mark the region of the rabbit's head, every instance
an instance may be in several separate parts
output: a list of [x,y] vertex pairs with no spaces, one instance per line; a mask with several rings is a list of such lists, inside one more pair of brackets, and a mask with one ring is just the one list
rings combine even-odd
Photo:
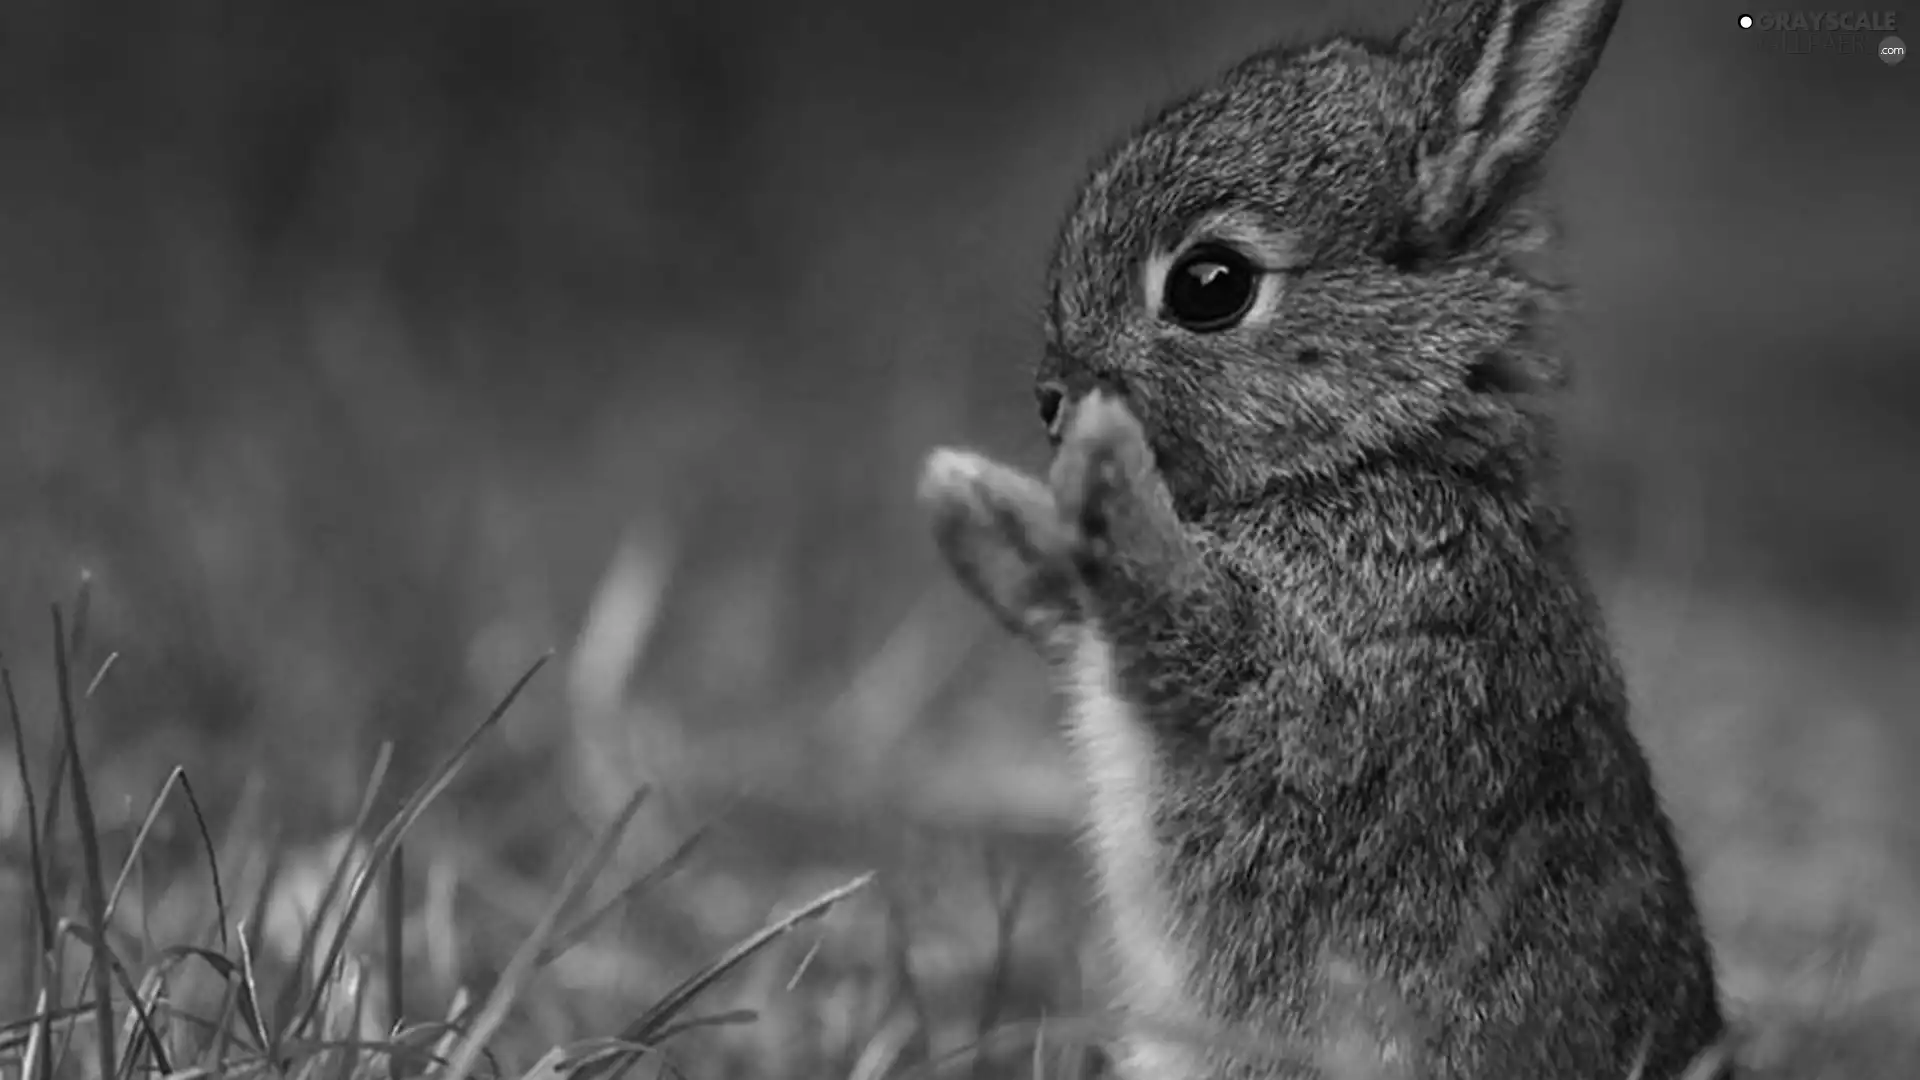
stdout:
[[1038,381],[1042,416],[1056,431],[1064,405],[1099,383],[1121,392],[1147,426],[1160,468],[1185,516],[1246,503],[1291,477],[1336,472],[1385,455],[1464,463],[1530,447],[1536,433],[1528,391],[1560,382],[1558,366],[1533,337],[1553,290],[1526,272],[1519,256],[1539,242],[1543,229],[1518,203],[1597,62],[1620,0],[1433,0],[1415,24],[1390,43],[1347,38],[1258,54],[1158,116],[1112,151],[1086,183],[1059,240],[1051,273],[1048,342]]

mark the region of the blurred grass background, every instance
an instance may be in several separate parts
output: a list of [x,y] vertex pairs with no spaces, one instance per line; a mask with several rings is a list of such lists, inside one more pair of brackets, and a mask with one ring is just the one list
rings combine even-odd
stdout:
[[[961,1017],[996,979],[1005,1012],[1071,1005],[1080,872],[1066,844],[1076,806],[1037,664],[994,632],[940,575],[909,495],[924,451],[957,440],[1040,461],[1027,384],[1050,234],[1087,159],[1147,109],[1263,40],[1350,23],[1391,28],[1413,3],[923,2],[354,2],[9,0],[0,22],[0,632],[36,740],[52,741],[44,605],[93,573],[95,638],[119,656],[84,721],[103,827],[129,834],[171,765],[185,765],[214,818],[294,854],[332,851],[383,740],[410,782],[545,648],[562,651],[417,840],[417,919],[437,959],[412,987],[426,1016],[458,985],[486,985],[571,848],[645,777],[658,791],[625,857],[645,863],[727,806],[700,859],[602,950],[565,958],[523,1029],[532,1046],[606,1028],[720,941],[845,869],[882,866],[881,914],[850,915],[846,963],[899,983],[896,954]],[[1857,55],[1780,56],[1719,3],[1630,5],[1550,176],[1581,301],[1566,335],[1582,375],[1569,411],[1570,458],[1592,557],[1642,704],[1639,718],[1696,865],[1732,992],[1750,1010],[1871,999],[1920,1022],[1919,668],[1920,370],[1913,191],[1920,190],[1920,73]],[[1031,875],[1018,972],[991,972],[992,884],[1012,865]],[[18,844],[0,846],[0,910],[25,897]],[[194,844],[176,822],[151,887],[181,874]],[[0,774],[0,838],[18,836],[22,793]],[[789,998],[793,958],[737,993]],[[871,1003],[836,1003],[848,1031],[882,1024]],[[779,1059],[798,1035],[771,1023],[756,1052]],[[15,986],[0,984],[0,1017],[26,1011]]]

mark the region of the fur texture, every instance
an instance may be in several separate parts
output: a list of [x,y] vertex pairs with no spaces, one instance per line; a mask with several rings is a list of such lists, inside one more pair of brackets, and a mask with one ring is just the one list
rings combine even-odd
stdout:
[[[1069,734],[1091,789],[1090,844],[1110,913],[1126,1029],[1121,1068],[1138,1080],[1282,1074],[1277,1067],[1166,1034],[1191,1022],[1302,1047],[1328,1071],[1364,1044],[1370,1074],[1457,1079],[1675,1078],[1723,1036],[1712,965],[1681,856],[1628,720],[1626,693],[1558,501],[1547,399],[1565,378],[1543,335],[1557,292],[1526,267],[1543,233],[1522,197],[1599,58],[1619,0],[1438,0],[1394,42],[1339,39],[1258,54],[1144,125],[1095,168],[1061,234],[1051,274],[1047,350],[1038,375],[1059,447],[1046,482],[961,450],[936,452],[922,480],[938,543],[963,585],[1047,658],[1068,701]],[[1259,269],[1259,294],[1236,325],[1199,334],[1168,318],[1161,297],[1170,265],[1197,243],[1230,246]]]

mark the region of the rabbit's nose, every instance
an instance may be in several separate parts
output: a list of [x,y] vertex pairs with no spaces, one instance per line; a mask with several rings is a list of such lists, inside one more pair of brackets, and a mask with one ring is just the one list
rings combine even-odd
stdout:
[[1062,414],[1062,407],[1066,398],[1066,389],[1062,384],[1055,382],[1045,382],[1036,387],[1036,397],[1040,417],[1050,437],[1057,437],[1058,429]]

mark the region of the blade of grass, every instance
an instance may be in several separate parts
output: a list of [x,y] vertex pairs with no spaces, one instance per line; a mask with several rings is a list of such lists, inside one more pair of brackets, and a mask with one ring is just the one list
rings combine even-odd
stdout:
[[[20,965],[14,974],[18,977],[18,991],[21,1001],[31,1001],[36,1000],[42,959],[42,954],[38,948],[37,913],[32,903],[20,905],[17,913],[19,924],[17,941],[29,961]],[[34,1074],[22,1072],[20,1080],[28,1080]],[[30,863],[33,857],[30,852],[29,859]]]
[[46,812],[41,824],[42,829],[41,842],[45,849],[51,851],[58,850],[56,842],[69,762],[68,748],[64,739],[56,738],[50,751],[52,755],[49,777]]
[[[1128,1023],[1169,1042],[1227,1054],[1243,1064],[1259,1066],[1259,1076],[1326,1076],[1308,1048],[1241,1028],[1193,1023],[1148,1015],[1134,1015]],[[1088,1046],[1114,1038],[1120,1031],[1118,1014],[1108,1010],[1075,1016],[1003,1023],[983,1038],[903,1070],[899,1080],[929,1080],[963,1063],[984,1056],[996,1058],[1012,1048],[1028,1047],[1044,1033],[1051,1039],[1064,1035],[1070,1046]]]
[[[329,1053],[336,1055],[336,1061],[341,1063],[341,1076],[371,1075],[354,1067],[362,1063],[356,1055],[367,1054],[385,1056],[392,1062],[405,1058],[413,1065],[445,1065],[444,1060],[438,1058],[429,1051],[394,1040],[378,1040],[354,1038],[332,1038],[309,1040],[290,1040],[285,1048],[289,1055],[310,1060]],[[178,1080],[174,1076],[165,1080]]]
[[[389,741],[381,744],[340,855],[335,861],[314,910],[309,913],[293,960],[293,974],[282,986],[274,1005],[276,1015],[284,1017],[303,1015],[295,1010],[299,1004],[328,913],[339,896],[366,832],[391,764],[394,745]],[[315,973],[314,1003],[316,1006],[326,978],[324,973]],[[297,1035],[303,1032],[297,1028],[286,1034]]]
[[[622,1031],[619,1037],[622,1041],[643,1046],[654,1044],[661,1029],[668,1025],[698,995],[773,942],[799,926],[820,917],[870,883],[875,875],[869,871],[824,894],[765,927],[739,943],[668,993]],[[615,1080],[631,1068],[638,1056],[626,1052],[576,1074],[582,1080],[599,1080],[610,1073]]]
[[1070,1043],[1087,1043],[1110,1037],[1117,1032],[1111,1018],[1090,1017],[1049,1017],[1034,1021],[1004,1023],[981,1038],[925,1061],[911,1065],[899,1074],[901,1080],[930,1080],[954,1069],[964,1062],[971,1063],[984,1058],[991,1060],[1012,1049],[1026,1045],[1038,1056],[1038,1045],[1043,1038],[1057,1038],[1063,1034]]
[[[57,988],[65,986],[65,979],[67,952],[57,918],[54,924],[55,944],[48,967],[50,986]],[[69,1024],[64,1027],[57,1045],[51,1042],[47,1045],[52,1056],[51,1069],[55,1076],[61,1075],[76,1024]],[[97,1014],[94,1002],[88,1000],[89,1018]],[[55,1003],[59,1000],[57,992],[54,997]]]
[[273,1027],[260,1012],[260,1000],[247,927],[242,926],[239,934],[241,981],[245,998],[249,1006],[243,1010],[253,1026],[253,1032],[258,1046],[268,1061],[277,1063],[280,1059],[279,1049],[273,1033]]
[[[390,1032],[399,1030],[403,1022],[404,1006],[404,974],[405,872],[404,845],[396,844],[387,866],[384,919],[385,935],[385,976],[388,1012],[385,1028]],[[411,1070],[411,1063],[395,1059],[389,1065],[395,1080],[406,1080]]]
[[[235,937],[243,963],[241,973],[243,983],[247,982],[247,968],[251,955],[258,952],[263,944],[268,911],[285,866],[286,848],[278,842],[276,832],[264,846],[264,864],[249,911],[236,928]],[[254,986],[247,985],[239,1005],[250,1031],[256,1034],[271,1028],[270,1015],[264,1012],[265,1004],[255,996]],[[269,1041],[258,1041],[254,1048],[264,1055],[269,1053]]]
[[217,1044],[215,1058],[224,1057],[226,1043],[231,1034],[230,1023],[236,1011],[241,1012],[253,1028],[260,1027],[243,992],[243,970],[240,964],[223,954],[202,947],[190,945],[176,945],[162,949],[155,960],[154,971],[165,977],[188,959],[198,959],[222,979],[223,992],[220,1010],[215,1021],[209,1021],[181,1012],[170,1012],[174,1020],[204,1027],[214,1035]]
[[[46,817],[42,824],[42,843],[52,851],[59,824],[61,808],[64,804],[61,797],[65,792],[65,786],[73,751],[64,740],[57,740],[52,750],[53,755],[49,786]],[[82,700],[89,699],[113,660],[111,656],[90,685]]]
[[[40,1016],[46,1017],[49,995],[57,994],[58,988],[50,979],[54,943],[52,910],[47,887],[47,871],[40,840],[38,816],[23,724],[12,679],[4,660],[0,658],[0,687],[4,692],[15,743],[15,755],[25,807],[30,872],[34,901],[31,923],[36,926],[36,955],[27,975],[30,987],[36,981],[28,999],[41,999]],[[43,1053],[36,1058],[37,1075],[23,1066],[22,1078],[35,1074],[42,1080],[51,1080],[51,1058]],[[40,1047],[44,1048],[46,1031],[42,1020]]]
[[23,1017],[0,1025],[0,1051],[8,1051],[20,1047],[31,1039],[35,1029],[41,1025],[42,1021],[65,1023],[83,1014],[90,1016],[93,1012],[93,1002],[88,999],[41,1014],[44,1010],[37,1010]]
[[106,657],[89,682],[83,693],[83,698],[89,699],[93,698],[107,676],[113,668],[118,658],[118,652],[113,652]]
[[139,1063],[138,1051],[143,1039],[153,1067],[163,1077],[173,1072],[166,1049],[153,1022],[153,1012],[164,992],[164,973],[157,968],[148,972],[137,989],[129,983],[123,984],[132,1005],[123,1030],[122,1038],[126,1046],[117,1077],[124,1080],[132,1076]]
[[[361,965],[358,956],[343,951],[339,961],[331,967],[323,979],[316,979],[313,984],[315,1006],[312,1019],[306,1029],[295,1031],[290,1028],[282,1032],[280,1040],[283,1046],[297,1038],[321,1039],[328,1036],[328,1023],[337,1018],[337,995],[343,987],[356,987]],[[343,847],[335,865],[336,873],[342,865],[355,866],[355,876],[360,872],[358,868],[370,861],[350,839]],[[318,923],[322,916],[317,912],[308,918]],[[336,926],[335,933],[342,929]]]
[[669,853],[599,905],[555,935],[542,954],[538,964],[544,968],[576,945],[622,903],[672,876],[684,865],[715,825],[738,802],[736,798],[681,839]]
[[[184,779],[184,771],[177,766],[151,803],[138,833],[107,898],[100,926],[110,925],[126,886],[168,794],[176,784]],[[98,935],[96,939],[82,938],[92,950],[87,972],[81,981],[91,979],[100,955],[106,951],[104,935]],[[137,1058],[136,1047],[130,1044],[122,1060],[122,1069]],[[123,971],[119,971],[123,989],[131,994],[134,989]],[[129,1015],[127,1029],[132,1032],[137,1016]],[[148,1034],[157,1045],[157,1036],[153,1036],[148,1022]]]
[[316,990],[289,1031],[297,1034],[305,1031],[319,1000],[318,990],[338,962],[354,920],[373,882],[373,875],[405,833],[451,783],[480,739],[497,724],[532,679],[552,658],[551,652],[531,665],[487,716],[438,767],[429,782],[416,790],[377,836],[356,879],[324,963],[316,973]]
[[[77,587],[75,605],[80,616],[69,634],[59,633],[58,608],[56,604],[56,660],[63,645],[67,656],[77,659],[82,655],[87,639],[87,612],[90,608],[92,579],[90,572],[82,569]],[[70,757],[73,752],[65,741],[56,741],[49,787],[47,817],[44,823],[44,841],[51,847],[58,823]],[[104,676],[111,663],[110,657],[90,685],[86,696],[90,697],[92,690]],[[62,693],[70,692],[64,675],[62,676]]]
[[[425,1062],[437,1065],[444,1069],[450,1058],[452,1048],[463,1031],[449,1021],[426,1021],[417,1024],[407,1025],[389,1032],[387,1037],[389,1042],[396,1047],[403,1048],[411,1063],[415,1065]],[[456,994],[457,1007],[449,1011],[456,1016],[462,1016],[466,1002],[460,995]]]
[[[886,1014],[885,1019],[866,1041],[848,1073],[849,1080],[884,1080],[895,1073],[907,1059],[913,1043],[926,1041],[925,1032],[910,1009],[895,1007]],[[917,1060],[926,1061],[926,1054],[920,1054]]]
[[759,1013],[752,1009],[737,1009],[717,1014],[693,1017],[665,1025],[656,1036],[656,1042],[663,1044],[675,1036],[689,1031],[717,1027],[750,1024],[758,1021]]
[[566,1051],[560,1047],[553,1047],[536,1062],[519,1080],[564,1080],[570,1073],[564,1066],[567,1059]]
[[558,1070],[564,1075],[575,1076],[607,1063],[620,1056],[630,1054],[636,1057],[644,1057],[659,1053],[655,1046],[637,1044],[614,1037],[597,1037],[578,1041],[563,1048],[555,1048],[562,1054]]
[[457,987],[448,1007],[446,1020],[442,1022],[443,1031],[436,1040],[432,1051],[439,1059],[450,1059],[454,1049],[464,1031],[464,1025],[477,1007],[466,986]]
[[513,1003],[537,970],[539,957],[565,911],[574,906],[603,869],[623,834],[651,790],[644,784],[633,791],[618,813],[600,829],[584,856],[574,863],[534,929],[513,955],[484,1006],[480,1010],[466,1036],[459,1042],[439,1080],[467,1080],[481,1053],[505,1019]]
[[[150,1015],[141,1008],[141,997],[127,968],[111,950],[102,933],[71,920],[62,920],[61,931],[78,939],[89,948],[94,971],[104,970],[117,980],[130,1005],[130,1014],[127,1021],[128,1030],[142,1034],[164,1059],[164,1051],[158,1051],[159,1043],[157,1032],[152,1025]],[[130,1057],[136,1053],[136,1047],[130,1043],[127,1050]],[[102,957],[107,962],[103,965],[98,962]],[[118,1073],[107,1073],[112,1077]]]
[[132,1059],[138,1059],[138,1044],[133,1036],[140,1036],[154,1057],[154,1062],[162,1073],[174,1071],[167,1063],[167,1052],[159,1041],[159,1031],[154,1024],[154,1014],[142,1004],[142,997],[126,967],[106,946],[103,939],[96,946],[95,957],[108,957],[108,965],[121,987],[121,994],[126,994],[130,1012],[127,1018],[127,1056],[123,1061],[123,1066]]
[[[149,863],[140,849],[134,848],[140,857],[131,864],[137,877],[134,882],[139,902],[137,916],[139,955],[143,964],[159,951],[159,946],[153,934],[152,915],[156,895],[148,876]],[[129,798],[128,807],[130,812],[132,802]],[[111,904],[108,915],[112,916]]]
[[51,1010],[47,992],[43,988],[36,1003],[36,1015],[27,1035],[20,1076],[24,1077],[38,1073],[44,1077],[52,1073],[49,1059],[51,1038]]
[[[366,979],[363,972],[353,980],[352,1004],[348,1017],[348,1029],[337,1039],[316,1048],[315,1053],[333,1053],[335,1060],[334,1080],[351,1080],[359,1051],[353,1044],[359,1041],[361,1029],[365,1017]],[[389,1075],[398,1076],[405,1067],[399,1057],[389,1057]]]
[[201,1059],[203,1066],[217,1070],[226,1057],[232,1038],[234,1015],[241,1011],[241,1003],[245,990],[241,980],[229,977],[226,981],[220,1011],[216,1018],[212,1039]]
[[784,986],[784,992],[792,994],[817,956],[823,943],[823,935],[816,934]]
[[871,883],[875,875],[869,871],[824,894],[764,928],[740,943],[669,993],[623,1031],[621,1038],[634,1042],[649,1042],[662,1025],[673,1018],[695,997],[771,943],[795,928],[821,916]]
[[[125,966],[106,944],[104,937],[82,923],[71,918],[61,918],[55,926],[56,939],[62,941],[71,936],[88,948],[89,973],[105,971],[118,981],[133,1008],[126,1022],[130,1030],[147,1017],[139,1015],[136,989]],[[77,1024],[64,1025],[58,1058],[54,1064],[54,1072],[59,1072]],[[98,1026],[101,1018],[97,998],[85,1000],[84,1006],[68,1011],[77,1015],[83,1012]],[[107,962],[103,965],[99,962],[103,956]],[[150,1021],[145,1028],[151,1033]]]
[[[66,636],[59,606],[52,608],[56,677],[61,723],[72,771],[72,798],[76,826],[82,846],[86,911],[91,923],[105,937],[105,892],[96,824],[78,747],[77,725],[73,706]],[[91,962],[99,1025],[98,1038],[102,1080],[114,1076],[116,1059],[112,1018],[112,977],[108,970],[96,962]]]
[[187,801],[207,863],[215,905],[215,912],[219,927],[220,942],[223,949],[230,947],[228,935],[228,913],[221,880],[218,861],[205,817],[186,771],[182,768],[179,772],[180,789]]
[[105,902],[104,917],[108,921],[113,917],[139,857],[155,825],[166,798],[184,774],[184,770],[177,765],[170,773],[158,792],[150,802],[149,806]]
[[[393,1039],[402,1041],[415,1040],[422,1042],[432,1041],[449,1032],[457,1037],[463,1032],[450,1021],[427,1021],[405,1026],[391,1033]],[[452,1010],[456,1015],[461,1011]]]

